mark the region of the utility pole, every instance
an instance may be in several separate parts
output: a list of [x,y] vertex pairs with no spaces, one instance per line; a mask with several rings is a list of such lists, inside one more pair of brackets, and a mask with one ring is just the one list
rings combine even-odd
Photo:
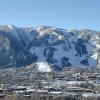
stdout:
[[97,61],[96,70],[99,74],[100,72],[100,48],[98,48],[97,51]]

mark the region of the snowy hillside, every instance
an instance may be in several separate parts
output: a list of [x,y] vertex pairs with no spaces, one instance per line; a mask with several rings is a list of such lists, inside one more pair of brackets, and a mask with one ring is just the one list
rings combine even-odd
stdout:
[[81,31],[75,30],[70,30],[70,31],[58,28],[47,26],[42,26],[34,28],[20,28],[10,25],[2,25],[4,26],[0,26],[0,66],[1,68],[14,67],[12,66],[18,67],[25,66],[29,65],[33,63],[37,64],[39,70],[50,71],[50,67],[54,68],[55,69],[61,69],[65,67],[71,67],[69,66],[80,67],[84,67],[91,68],[96,66],[97,62],[98,53],[100,52],[100,32],[98,32],[90,30],[79,30]]

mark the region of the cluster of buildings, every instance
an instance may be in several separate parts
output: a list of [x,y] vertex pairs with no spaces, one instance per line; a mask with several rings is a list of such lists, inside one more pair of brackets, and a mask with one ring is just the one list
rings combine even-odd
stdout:
[[[72,69],[64,69],[63,71],[59,71],[45,72],[44,73],[32,70],[31,68],[27,69],[26,68],[23,68],[19,69],[11,69],[1,70],[0,73],[0,99],[3,100],[9,100],[8,97],[11,100],[14,100],[12,96],[17,96],[17,97],[21,96],[23,99],[20,100],[100,100],[100,74],[99,70],[89,70],[70,68]],[[8,99],[5,99],[6,98]]]

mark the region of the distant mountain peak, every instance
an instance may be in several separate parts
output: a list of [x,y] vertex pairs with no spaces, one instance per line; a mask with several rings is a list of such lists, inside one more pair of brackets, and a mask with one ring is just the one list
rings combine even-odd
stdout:
[[16,27],[13,25],[8,24],[10,25],[0,25],[0,30],[5,31],[10,31],[14,29]]

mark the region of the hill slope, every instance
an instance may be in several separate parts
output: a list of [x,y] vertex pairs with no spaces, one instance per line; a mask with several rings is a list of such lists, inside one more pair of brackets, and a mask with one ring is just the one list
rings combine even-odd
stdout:
[[[20,28],[10,25],[3,25],[5,26],[0,26],[0,67],[3,68],[11,67],[15,66],[16,67],[26,66],[35,62],[40,70],[42,65],[42,69],[46,70],[46,67],[44,65],[48,66],[48,67],[52,66],[55,69],[61,69],[65,67],[73,66],[77,67],[78,66],[83,67],[87,67],[91,68],[96,66],[97,62],[97,58],[100,51],[100,32],[98,32],[86,29],[84,30],[70,30],[70,31],[58,28],[47,26],[42,26],[35,28]],[[50,69],[47,68],[49,71]]]

